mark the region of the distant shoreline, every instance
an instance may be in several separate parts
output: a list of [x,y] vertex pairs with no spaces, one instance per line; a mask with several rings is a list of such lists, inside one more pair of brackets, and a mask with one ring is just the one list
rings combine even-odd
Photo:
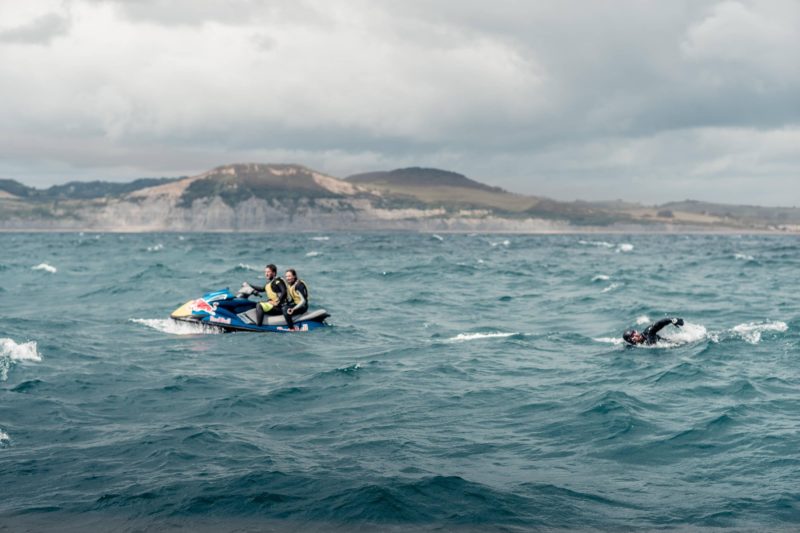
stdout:
[[436,230],[424,229],[391,228],[321,229],[317,230],[304,228],[295,230],[281,228],[274,230],[244,230],[222,229],[190,230],[123,229],[71,228],[46,229],[38,228],[0,228],[0,234],[33,234],[52,233],[77,234],[81,233],[102,234],[144,234],[148,233],[177,234],[199,234],[208,233],[231,234],[279,234],[360,233],[403,233],[464,235],[475,234],[520,235],[600,235],[604,234],[613,235],[773,235],[796,236],[800,235],[800,231],[792,230],[743,229],[727,228],[670,229],[672,230],[638,228],[622,229],[610,229],[594,227],[585,229],[543,230],[538,231],[522,230],[469,230],[447,229]]

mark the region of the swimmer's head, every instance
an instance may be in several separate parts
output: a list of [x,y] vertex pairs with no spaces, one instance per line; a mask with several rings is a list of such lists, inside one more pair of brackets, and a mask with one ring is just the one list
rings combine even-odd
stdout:
[[623,333],[623,340],[629,344],[634,345],[643,343],[645,339],[641,333],[634,329],[627,331]]

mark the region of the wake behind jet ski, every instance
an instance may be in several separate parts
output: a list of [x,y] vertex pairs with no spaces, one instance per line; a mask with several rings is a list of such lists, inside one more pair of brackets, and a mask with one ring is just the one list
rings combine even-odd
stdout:
[[243,284],[242,289],[235,295],[227,288],[205,294],[200,298],[189,301],[171,313],[170,317],[175,320],[198,323],[221,328],[226,331],[282,332],[299,331],[306,331],[326,326],[325,319],[330,316],[324,309],[309,311],[293,318],[295,329],[289,329],[282,315],[272,315],[264,316],[262,325],[258,326],[258,319],[256,309],[257,302],[247,299],[255,291],[247,284]]

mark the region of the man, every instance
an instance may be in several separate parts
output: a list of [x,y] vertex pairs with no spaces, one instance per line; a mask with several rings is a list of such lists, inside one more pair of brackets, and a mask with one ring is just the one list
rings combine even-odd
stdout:
[[300,316],[307,311],[309,298],[307,286],[304,281],[298,278],[295,269],[288,269],[285,273],[285,279],[287,286],[287,301],[281,308],[283,315],[290,330],[295,330],[293,317]]
[[256,307],[257,325],[262,327],[264,314],[275,315],[281,314],[281,306],[286,303],[287,293],[286,283],[280,277],[276,277],[277,271],[277,267],[273,264],[268,264],[265,268],[265,272],[266,284],[262,287],[250,285],[256,292],[263,292],[266,296],[266,301],[257,302]]
[[640,332],[634,329],[626,331],[623,335],[623,339],[630,345],[637,345],[641,344],[652,345],[663,338],[656,334],[670,323],[678,327],[683,326],[685,321],[681,318],[664,318],[647,327],[644,331]]

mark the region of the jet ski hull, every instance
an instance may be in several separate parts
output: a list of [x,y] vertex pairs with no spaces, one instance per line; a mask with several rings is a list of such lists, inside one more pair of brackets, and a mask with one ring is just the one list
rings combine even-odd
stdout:
[[307,331],[327,326],[325,319],[330,315],[322,309],[307,312],[293,319],[295,329],[289,329],[282,315],[266,315],[261,326],[257,325],[255,308],[257,303],[244,298],[237,298],[227,289],[218,291],[208,293],[197,299],[189,301],[171,313],[170,317],[175,320],[212,326],[227,331],[274,332],[279,333],[299,331]]

